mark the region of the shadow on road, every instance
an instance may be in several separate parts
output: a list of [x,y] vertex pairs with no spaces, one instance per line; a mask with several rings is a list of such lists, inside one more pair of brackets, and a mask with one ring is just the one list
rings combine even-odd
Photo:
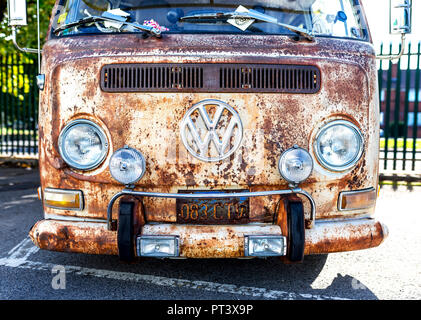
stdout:
[[[328,255],[307,256],[302,264],[285,264],[277,258],[257,259],[188,259],[180,260],[143,258],[132,264],[121,263],[116,256],[101,256],[47,252],[48,259],[43,258],[43,261],[60,265],[75,265],[88,268],[97,268],[103,270],[132,273],[172,279],[182,279],[192,281],[200,281],[244,287],[263,288],[267,291],[280,291],[293,294],[294,298],[303,299],[329,299],[333,298],[352,299],[364,299],[375,300],[378,298],[365,285],[349,275],[338,274],[325,289],[313,289],[312,284],[317,278],[325,266]],[[253,297],[245,295],[238,295],[238,299],[261,299],[261,297]],[[195,299],[195,296],[186,296],[178,299]]]
[[414,172],[409,172],[405,173],[381,173],[379,177],[380,181],[380,188],[384,188],[386,186],[392,186],[393,191],[397,191],[399,187],[406,187],[408,191],[413,191],[417,187],[421,187],[421,174]]

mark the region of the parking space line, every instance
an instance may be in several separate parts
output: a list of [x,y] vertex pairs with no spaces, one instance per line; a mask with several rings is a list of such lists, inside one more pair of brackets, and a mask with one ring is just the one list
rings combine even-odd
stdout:
[[[255,297],[266,299],[299,300],[307,299],[316,300],[349,300],[344,298],[321,295],[303,294],[255,287],[241,286],[203,281],[197,281],[149,275],[138,274],[129,272],[125,272],[65,265],[66,274],[72,274],[82,276],[91,276],[101,278],[124,281],[139,282],[160,286],[184,289],[192,289],[203,290],[212,292]],[[9,252],[7,257],[0,259],[0,266],[51,272],[56,265],[51,263],[38,262],[28,260],[29,256],[35,253],[39,250],[32,242],[29,238],[26,238]]]
[[[314,300],[349,300],[344,298],[319,295],[294,293],[290,292],[253,287],[240,286],[203,281],[194,281],[182,279],[164,277],[138,274],[128,272],[124,272],[100,269],[88,268],[76,266],[68,266],[64,266],[67,274],[72,274],[82,276],[90,276],[115,280],[137,282],[145,282],[149,284],[160,286],[184,289],[195,289],[209,291],[216,293],[221,293],[257,297],[268,299],[297,300],[309,299]],[[43,271],[51,271],[56,265],[50,263],[46,263],[31,261],[26,261],[14,267]],[[3,265],[9,266],[6,261],[0,261],[0,266]]]
[[34,254],[39,251],[39,248],[34,245],[29,237],[24,238],[21,242],[8,252],[8,256],[5,258],[0,259],[0,265],[3,263],[7,262],[8,266],[18,266],[26,262],[30,255]]

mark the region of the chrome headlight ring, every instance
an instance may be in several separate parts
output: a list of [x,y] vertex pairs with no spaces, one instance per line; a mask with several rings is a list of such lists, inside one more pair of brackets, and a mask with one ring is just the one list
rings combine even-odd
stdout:
[[[61,132],[58,140],[59,152],[64,161],[72,168],[85,171],[92,170],[98,167],[105,159],[108,153],[109,145],[107,137],[103,129],[98,125],[92,121],[85,119],[76,119],[67,124]],[[66,141],[69,137],[73,130],[80,128],[85,126],[93,135],[98,145],[98,142],[101,146],[99,151],[91,162],[82,163],[77,161],[75,156],[70,154],[69,150],[65,147]],[[78,145],[77,147],[81,154],[87,153],[91,150],[88,150],[89,146],[84,146]],[[82,151],[82,147],[84,150]]]
[[[329,170],[337,172],[342,172],[350,169],[356,165],[361,158],[364,148],[364,139],[360,130],[358,127],[349,121],[345,120],[333,120],[321,128],[317,134],[315,139],[314,148],[314,152],[317,159],[322,166]],[[334,127],[342,127],[346,129],[353,133],[356,145],[356,150],[349,159],[343,163],[334,164],[334,163],[328,161],[324,155],[323,157],[323,151],[321,145],[321,139],[327,134],[329,130],[334,130]],[[337,139],[337,136],[332,139]]]

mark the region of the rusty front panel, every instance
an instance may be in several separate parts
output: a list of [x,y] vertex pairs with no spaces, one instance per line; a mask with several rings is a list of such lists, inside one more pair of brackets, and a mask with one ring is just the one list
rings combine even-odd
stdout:
[[[316,162],[313,174],[301,187],[312,195],[317,205],[317,218],[331,218],[344,216],[336,210],[339,191],[377,187],[379,130],[378,125],[377,79],[373,47],[369,44],[357,41],[318,38],[315,43],[297,42],[283,36],[169,35],[161,39],[144,39],[139,35],[94,35],[82,37],[71,37],[49,41],[44,48],[43,71],[46,75],[46,89],[41,93],[40,116],[40,167],[42,187],[78,189],[84,192],[86,207],[81,213],[44,208],[47,213],[105,219],[107,205],[112,195],[123,188],[112,179],[108,169],[109,158],[114,151],[126,145],[140,150],[146,158],[147,173],[135,187],[139,190],[178,193],[179,189],[190,190],[247,189],[251,191],[286,189],[287,185],[278,172],[277,163],[282,151],[296,144],[307,149],[313,154],[313,143],[318,130],[327,122],[336,119],[347,119],[360,127],[365,140],[363,157],[351,172],[335,173],[326,170]],[[116,63],[156,63],[293,64],[317,66],[321,73],[321,90],[314,94],[224,93],[140,93],[106,93],[100,89],[100,74],[102,66]],[[229,159],[216,163],[206,163],[192,157],[186,150],[180,139],[180,124],[189,107],[205,99],[216,99],[227,103],[239,113],[244,129],[242,145]],[[105,162],[98,169],[85,173],[68,168],[59,155],[57,142],[60,131],[71,119],[88,118],[104,128],[110,143],[110,151]],[[176,222],[176,201],[169,199],[145,199],[144,205],[147,222]],[[250,199],[250,221],[271,222],[280,197]],[[371,214],[373,210],[353,212],[346,215]]]
[[35,245],[42,249],[66,252],[76,252],[90,254],[101,254],[118,255],[117,242],[117,233],[106,230],[106,225],[102,223],[103,227],[98,227],[98,223],[70,223],[63,221],[42,220],[33,226],[30,232],[30,236]]
[[382,223],[367,219],[365,220],[359,220],[341,223],[329,222],[320,224],[315,228],[310,230],[306,230],[306,245],[304,255],[314,254],[321,254],[366,249],[376,247],[380,245],[388,235],[388,230]]

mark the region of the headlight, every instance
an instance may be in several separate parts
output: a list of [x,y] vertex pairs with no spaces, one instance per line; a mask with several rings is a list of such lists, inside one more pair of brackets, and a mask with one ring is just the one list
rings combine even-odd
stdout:
[[125,185],[131,184],[135,183],[142,178],[145,172],[145,161],[143,155],[138,151],[134,149],[128,147],[124,147],[124,148],[117,150],[111,157],[109,166],[112,177],[119,182]]
[[313,169],[313,160],[309,152],[295,145],[294,147],[285,151],[281,156],[279,163],[279,170],[282,177],[289,182],[293,184],[298,184],[302,182],[308,178],[311,174]]
[[361,132],[355,125],[348,121],[338,120],[329,123],[321,129],[316,138],[315,153],[318,160],[324,167],[333,171],[344,171],[354,166],[361,157],[363,150],[363,138]]
[[59,137],[59,151],[64,161],[71,167],[81,170],[90,170],[99,166],[105,158],[108,152],[108,142],[104,131],[97,125],[91,121],[82,119],[78,119],[71,122],[64,128]]

